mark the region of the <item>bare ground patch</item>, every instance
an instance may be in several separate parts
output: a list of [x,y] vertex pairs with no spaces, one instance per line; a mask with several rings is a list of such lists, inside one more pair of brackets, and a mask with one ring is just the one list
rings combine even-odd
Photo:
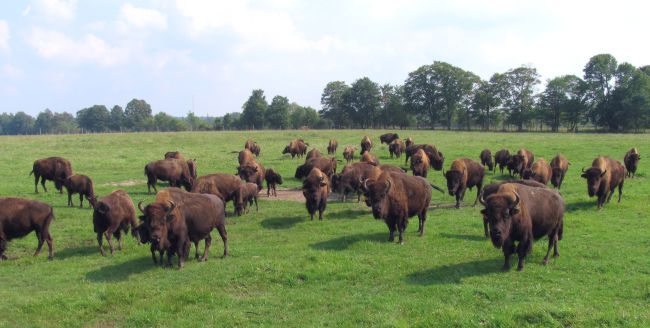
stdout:
[[118,187],[129,186],[133,186],[141,184],[144,184],[148,181],[144,180],[140,180],[132,179],[134,180],[129,180],[113,182],[108,182],[101,185],[102,186],[109,186]]

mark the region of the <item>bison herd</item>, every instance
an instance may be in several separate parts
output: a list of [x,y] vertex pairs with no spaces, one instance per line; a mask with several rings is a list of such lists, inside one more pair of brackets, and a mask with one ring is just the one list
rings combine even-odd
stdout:
[[[301,139],[292,140],[281,153],[306,160],[295,169],[295,178],[302,181],[302,192],[311,221],[318,212],[318,219],[323,220],[330,194],[336,191],[344,202],[351,192],[360,203],[362,194],[374,218],[383,220],[389,229],[389,241],[394,241],[396,231],[400,245],[404,240],[404,232],[411,217],[418,216],[418,234],[424,235],[427,212],[432,206],[431,201],[433,190],[445,192],[427,180],[429,170],[442,171],[449,195],[455,198],[455,207],[459,208],[467,190],[477,189],[474,206],[480,201],[485,237],[490,239],[494,246],[502,249],[505,259],[503,270],[510,269],[510,256],[515,252],[518,257],[518,270],[523,270],[525,257],[531,252],[533,241],[548,236],[548,249],[543,261],[546,265],[551,251],[558,257],[558,241],[563,238],[564,201],[559,191],[571,163],[559,153],[549,162],[523,147],[512,153],[504,148],[493,154],[488,148],[481,151],[477,161],[469,158],[456,158],[445,171],[443,153],[433,144],[415,144],[410,137],[403,141],[394,132],[379,136],[380,144],[386,144],[391,158],[405,156],[409,169],[380,163],[377,156],[371,153],[373,146],[370,136],[364,136],[360,143],[360,161],[354,163],[356,147],[349,145],[344,147],[343,156],[347,164],[337,173],[338,160],[336,156],[338,140],[329,139],[326,156]],[[39,179],[43,190],[47,192],[45,181],[50,179],[61,194],[66,187],[69,206],[73,206],[72,195],[79,194],[79,204],[82,208],[84,196],[93,210],[93,225],[101,255],[105,255],[103,238],[108,242],[111,255],[114,251],[113,238],[117,239],[118,249],[122,249],[122,236],[130,232],[141,243],[149,243],[154,264],[161,264],[166,253],[168,266],[175,254],[178,258],[178,266],[182,268],[189,254],[191,242],[195,245],[195,259],[202,261],[208,260],[212,229],[217,230],[223,242],[224,256],[228,255],[228,241],[226,229],[226,202],[233,202],[234,215],[244,215],[254,203],[258,211],[257,198],[266,180],[268,197],[277,196],[277,186],[283,183],[283,177],[273,168],[266,169],[259,161],[261,147],[249,139],[239,153],[236,174],[218,173],[198,176],[196,159],[187,159],[178,151],[166,152],[163,159],[150,162],[144,168],[149,193],[156,192],[155,202],[144,205],[141,201],[136,205],[142,215],[137,217],[133,199],[122,189],[100,198],[95,195],[91,178],[82,174],[73,174],[71,162],[58,156],[35,160],[32,169],[37,194]],[[47,241],[50,260],[54,255],[49,227],[54,217],[52,206],[38,201],[7,197],[0,199],[0,259],[6,259],[5,250],[9,241],[35,231],[38,241],[36,256]],[[604,156],[595,157],[590,168],[582,168],[581,177],[586,178],[588,195],[597,197],[598,210],[611,199],[617,188],[620,203],[625,178],[635,176],[640,157],[638,150],[634,147],[625,154],[623,163]],[[487,185],[483,183],[487,172],[496,173],[497,165],[502,175],[505,167],[514,179]],[[169,182],[169,188],[158,191],[156,185],[158,180]],[[204,241],[203,255],[199,254],[199,241]],[[557,190],[546,187],[549,181]]]

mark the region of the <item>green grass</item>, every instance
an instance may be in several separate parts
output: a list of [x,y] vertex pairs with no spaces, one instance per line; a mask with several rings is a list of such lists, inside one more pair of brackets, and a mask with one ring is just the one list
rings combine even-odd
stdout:
[[[183,270],[154,267],[147,246],[140,246],[129,236],[124,250],[108,257],[100,257],[92,227],[92,210],[66,207],[66,196],[57,194],[49,181],[50,193],[33,194],[33,177],[28,176],[33,160],[48,156],[62,156],[72,160],[74,171],[93,177],[97,194],[104,195],[117,188],[109,183],[136,180],[136,185],[123,187],[135,201],[154,199],[147,193],[143,167],[147,162],[161,158],[166,151],[177,149],[198,161],[199,175],[216,172],[235,173],[237,154],[249,136],[262,145],[261,163],[279,171],[285,178],[285,188],[300,186],[293,174],[300,161],[281,156],[281,150],[293,137],[302,137],[323,152],[331,135],[339,139],[339,156],[345,144],[357,145],[365,133],[375,142],[383,131],[363,131],[311,131],[200,133],[155,133],[55,136],[1,137],[0,145],[4,159],[0,165],[0,194],[37,199],[54,205],[56,218],[50,229],[55,241],[55,259],[49,262],[46,255],[31,257],[37,241],[33,234],[10,243],[7,254],[11,259],[0,263],[0,326],[281,326],[300,327],[323,326],[398,326],[476,326],[493,327],[548,326],[553,327],[650,326],[650,229],[648,220],[650,187],[647,181],[648,160],[641,160],[636,180],[626,180],[622,203],[608,203],[601,212],[595,210],[595,199],[589,199],[579,171],[601,153],[621,160],[626,150],[636,145],[644,155],[650,148],[648,135],[535,134],[398,131],[402,137],[412,136],[417,143],[433,143],[445,154],[447,168],[453,159],[462,156],[477,159],[482,148],[515,150],[523,146],[549,161],[558,152],[564,153],[572,164],[563,185],[566,207],[564,240],[559,243],[561,256],[542,267],[547,241],[536,242],[523,272],[500,272],[503,254],[484,238],[479,208],[430,210],[424,237],[417,237],[417,219],[410,221],[403,246],[387,242],[388,230],[383,222],[374,220],[368,209],[357,203],[329,203],[323,222],[309,220],[303,203],[261,200],[259,213],[227,218],[231,256],[221,260],[222,245],[215,231],[210,261],[201,264],[191,259]],[[404,164],[398,160],[389,160],[387,146],[375,144],[373,151],[383,163]],[[453,204],[453,197],[435,192],[434,204]],[[429,181],[445,186],[441,172],[430,171]],[[489,173],[485,182],[505,179]],[[473,202],[475,193],[467,193],[465,206]]]

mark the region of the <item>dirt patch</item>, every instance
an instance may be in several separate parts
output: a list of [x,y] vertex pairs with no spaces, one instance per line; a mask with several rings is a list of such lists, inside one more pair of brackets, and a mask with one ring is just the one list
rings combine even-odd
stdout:
[[111,186],[116,187],[129,186],[133,186],[146,183],[146,180],[125,180],[127,181],[109,182],[105,183],[100,186]]
[[[272,196],[267,198],[266,195],[266,191],[260,192],[258,198],[263,199],[285,201],[305,202],[305,199],[301,189],[277,189],[277,197]],[[340,194],[336,193],[331,193],[328,198],[328,202],[336,202],[340,200]],[[350,198],[348,195],[348,201]],[[356,195],[355,197],[355,203],[356,201]]]

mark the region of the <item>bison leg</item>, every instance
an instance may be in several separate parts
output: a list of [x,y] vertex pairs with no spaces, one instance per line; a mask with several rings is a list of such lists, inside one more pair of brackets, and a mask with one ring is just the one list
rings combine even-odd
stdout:
[[4,255],[5,249],[6,251],[7,242],[5,239],[1,238],[0,239],[0,261],[5,260],[8,258]]
[[253,199],[256,207],[256,212],[258,212],[258,206],[257,197],[256,195]]
[[227,232],[224,224],[221,224],[216,227],[219,233],[224,245],[224,252],[223,256],[226,257],[228,254],[228,243]]
[[179,259],[178,261],[178,265],[179,269],[183,269],[186,259],[188,252],[189,254],[190,243],[189,241],[186,241],[182,242],[178,242],[178,248],[177,250]]
[[209,249],[211,245],[212,238],[210,234],[208,234],[208,236],[204,239],[205,241],[205,245],[203,257],[199,260],[202,261],[207,261],[208,259],[209,253]]
[[458,209],[460,208],[460,202],[462,198],[462,196],[461,191],[457,191],[455,196],[456,200],[456,203],[455,208]]
[[623,188],[624,182],[621,182],[618,187],[618,203],[620,203],[622,194],[622,190]]
[[33,256],[37,256],[40,254],[44,241],[42,232],[37,230],[36,233],[37,238],[38,242],[37,248]]
[[419,220],[419,226],[418,233],[419,231],[419,236],[423,236],[425,228],[426,216],[427,212],[426,207],[422,212],[418,214]]
[[270,197],[270,192],[271,188],[270,184],[267,183],[267,197]]
[[387,222],[387,223],[389,230],[389,237],[388,241],[391,242],[395,241],[394,240],[394,235],[396,228],[396,224],[392,222]]
[[[40,175],[39,175],[36,173],[34,173],[35,181],[35,193],[38,194],[38,189],[37,189],[39,178],[40,180]],[[44,188],[44,185],[43,186]]]
[[510,269],[510,258],[512,253],[514,253],[515,249],[514,241],[513,241],[509,239],[505,241],[502,247],[502,248],[504,255],[505,260],[502,269],[502,271],[509,271]]
[[122,234],[121,230],[118,228],[114,233],[114,235],[116,238],[118,242],[118,250],[120,250],[121,251],[123,247],[123,243]]
[[399,235],[399,244],[402,245],[404,244],[403,234],[406,228],[406,220],[403,220],[397,224],[398,231]]
[[72,198],[72,194],[69,190],[68,193],[68,207],[72,207],[73,205],[72,200],[71,196]]
[[484,233],[486,239],[489,238],[488,225],[488,221],[486,217],[483,217]]
[[[154,246],[152,243],[150,246],[150,250],[154,264],[158,264],[158,261],[155,252],[156,251]],[[160,262],[162,263],[162,253],[160,254],[161,260]],[[102,252],[103,254],[103,249]]]
[[[97,235],[97,239],[100,252],[101,255],[104,256],[105,256],[105,253],[103,249],[103,236],[102,238],[103,233],[102,232],[98,232]],[[155,256],[154,258],[154,263],[155,261]]]
[[114,253],[114,247],[112,241],[112,239],[113,231],[109,230],[107,230],[104,234],[107,241],[108,242],[111,255],[115,254]]
[[557,244],[557,237],[558,239],[557,228],[552,234],[548,236],[549,238],[548,243],[548,247],[547,252],[543,260],[543,264],[545,265],[548,263],[548,259],[552,248]]
[[475,201],[473,205],[473,207],[476,207],[480,196],[482,191],[482,182],[476,185],[477,189],[477,195]]

